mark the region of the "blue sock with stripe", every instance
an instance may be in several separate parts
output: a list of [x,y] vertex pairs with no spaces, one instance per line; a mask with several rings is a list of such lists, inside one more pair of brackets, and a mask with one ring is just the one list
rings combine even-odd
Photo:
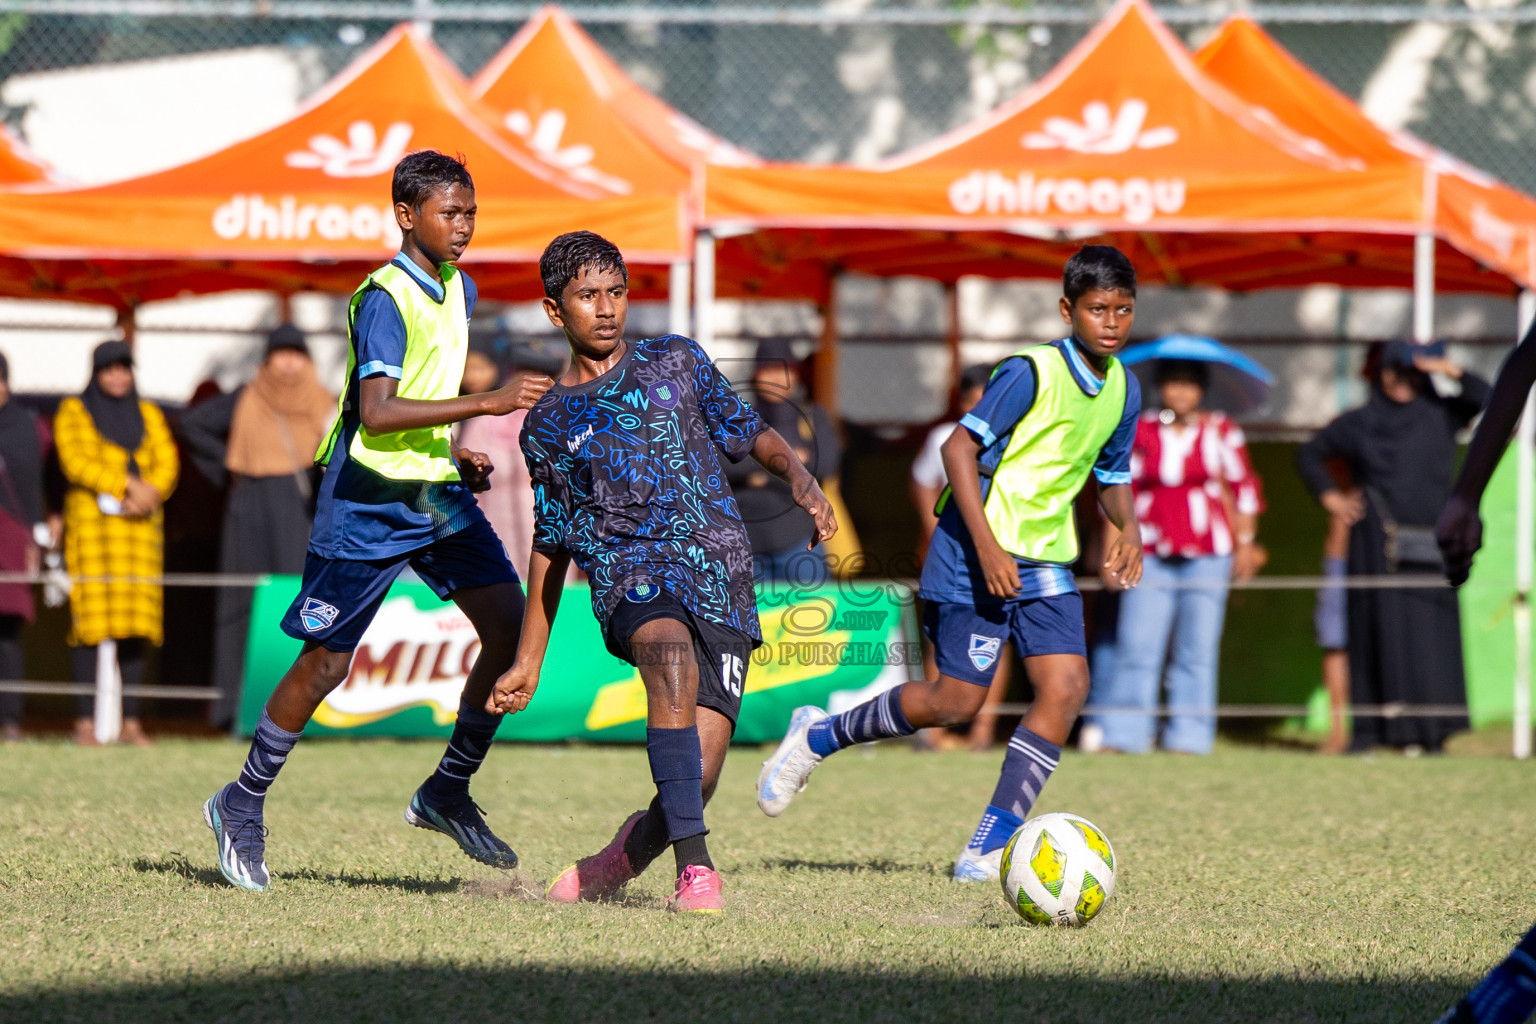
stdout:
[[248,757],[235,785],[228,788],[224,802],[229,811],[244,817],[258,817],[262,812],[266,793],[302,734],[285,730],[275,724],[264,709],[257,724]]
[[815,723],[808,729],[807,740],[812,750],[821,758],[848,746],[880,739],[908,736],[917,731],[908,721],[900,706],[900,693],[904,686],[897,686],[847,711]]
[[1456,1021],[1471,1021],[1477,1024],[1518,1024],[1528,1019],[1536,1008],[1536,927],[1533,927],[1505,960],[1491,971],[1460,1003],[1454,1016],[1448,1015],[1448,1019]]
[[446,802],[457,802],[468,798],[470,780],[487,755],[502,718],[461,699],[454,729],[444,754],[436,770],[426,783],[431,795]]
[[1010,740],[999,779],[992,799],[967,847],[985,854],[1001,848],[1023,822],[1059,761],[1061,750],[1060,746],[1039,736],[1020,724]]

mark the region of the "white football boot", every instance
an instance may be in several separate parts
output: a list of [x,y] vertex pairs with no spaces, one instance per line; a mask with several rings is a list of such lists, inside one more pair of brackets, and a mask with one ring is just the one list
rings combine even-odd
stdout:
[[958,882],[999,882],[1001,874],[1001,863],[1004,846],[985,854],[967,846],[954,864],[953,879]]
[[797,794],[805,789],[809,776],[822,759],[809,746],[807,733],[810,726],[829,717],[822,709],[812,706],[804,706],[794,710],[787,733],[770,758],[764,761],[757,781],[757,804],[766,816],[777,817],[782,813]]

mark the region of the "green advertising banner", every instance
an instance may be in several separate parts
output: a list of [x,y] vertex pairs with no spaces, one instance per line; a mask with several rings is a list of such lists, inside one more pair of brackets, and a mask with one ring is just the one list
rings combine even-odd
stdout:
[[[758,590],[763,639],[749,671],[735,739],[752,744],[780,739],[795,707],[811,703],[836,712],[923,673],[920,647],[910,621],[911,590],[896,583],[860,580],[820,589]],[[387,736],[447,736],[451,732],[462,687],[480,647],[472,626],[452,603],[442,602],[423,583],[399,582],[394,585],[356,651],[348,679],[323,703],[306,731],[310,735]],[[538,691],[528,709],[505,719],[498,738],[536,742],[645,740],[646,697],[637,670],[608,653],[591,610],[590,589],[580,584],[565,589]],[[255,591],[239,728],[250,735],[273,688],[299,652],[300,644],[277,627],[300,586],[299,576],[276,576]]]

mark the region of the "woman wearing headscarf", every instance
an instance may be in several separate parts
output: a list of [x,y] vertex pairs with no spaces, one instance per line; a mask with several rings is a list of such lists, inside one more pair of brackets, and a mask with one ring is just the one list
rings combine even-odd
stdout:
[[[176,448],[161,409],[137,396],[131,349],[125,342],[110,341],[94,350],[91,382],[79,397],[66,398],[59,406],[54,429],[59,462],[67,484],[64,505],[64,547],[66,568],[75,581],[71,594],[72,629],[69,638],[76,682],[96,681],[98,647],[104,640],[116,641],[119,669],[124,686],[142,683],[146,646],[163,640],[163,587],[143,580],[163,573],[163,501],[173,490],[180,470]],[[124,697],[122,741],[143,745],[150,743],[138,718],[138,699]],[[77,697],[75,741],[93,745],[92,696]]]
[[[1145,753],[1157,739],[1166,750],[1207,755],[1214,745],[1219,655],[1230,578],[1248,579],[1258,568],[1257,523],[1263,508],[1262,485],[1252,466],[1242,430],[1223,413],[1201,407],[1210,386],[1209,365],[1203,361],[1164,359],[1157,361],[1156,378],[1162,408],[1143,413],[1137,425],[1131,472],[1137,518],[1145,547],[1141,588],[1121,594],[1113,673],[1094,677],[1089,703],[1117,709],[1098,718],[1103,749]],[[1159,691],[1166,681],[1169,715],[1159,738],[1155,716]]]
[[[293,324],[282,324],[269,335],[264,361],[250,384],[201,404],[182,418],[179,428],[194,463],[218,487],[231,482],[222,531],[220,566],[222,573],[302,573],[314,511],[314,454],[337,412],[336,399],[319,381],[303,333]],[[230,728],[238,711],[253,592],[245,587],[225,587],[218,591],[214,679],[223,696],[211,708],[210,720],[217,728]]]
[[[1373,388],[1366,404],[1335,419],[1298,451],[1298,467],[1305,482],[1327,512],[1349,521],[1348,575],[1441,572],[1431,528],[1450,494],[1456,451],[1455,435],[1478,414],[1490,391],[1488,383],[1433,351],[1396,340],[1375,351],[1367,365]],[[1457,594],[1449,589],[1350,589],[1347,598],[1347,644],[1351,698],[1355,704],[1464,705],[1467,700]],[[1380,745],[1438,753],[1448,735],[1468,727],[1465,715],[1428,717],[1355,715],[1351,750],[1364,751]],[[1460,381],[1460,395],[1442,397],[1428,376],[1435,372]],[[1343,464],[1356,490],[1342,491],[1328,465],[1334,458]]]
[[[29,572],[38,569],[39,544],[52,546],[52,530],[46,522],[43,495],[43,463],[52,441],[50,431],[34,413],[10,399],[8,361],[0,354],[0,572]],[[20,630],[35,619],[33,588],[27,583],[0,584],[0,680],[19,680],[26,676]],[[21,739],[22,694],[0,692],[0,739],[10,743]]]

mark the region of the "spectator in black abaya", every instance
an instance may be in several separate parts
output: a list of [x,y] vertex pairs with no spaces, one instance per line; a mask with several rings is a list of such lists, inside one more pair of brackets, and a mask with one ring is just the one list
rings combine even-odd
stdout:
[[[1451,490],[1456,452],[1455,435],[1478,414],[1489,393],[1489,383],[1437,354],[1398,341],[1381,346],[1366,363],[1372,387],[1367,405],[1339,416],[1298,451],[1298,466],[1307,485],[1328,512],[1351,523],[1347,564],[1349,576],[1440,572],[1431,530]],[[1466,690],[1457,594],[1448,589],[1351,589],[1347,598],[1347,641],[1351,697],[1354,704],[1466,705]],[[1467,727],[1466,715],[1389,717],[1356,715],[1350,749],[1359,752],[1384,744],[1413,752],[1438,752],[1448,736]],[[1357,489],[1353,494],[1340,490],[1328,468],[1330,459],[1342,461]],[[1436,372],[1460,382],[1460,395],[1441,396],[1428,374]]]
[[[36,415],[10,398],[8,361],[0,354],[0,572],[29,572],[38,569],[40,545],[53,546],[54,530],[47,525],[43,497],[43,465],[51,443],[51,432]],[[0,584],[0,681],[17,681],[26,678],[20,632],[23,627],[35,618],[33,587],[25,583]],[[22,694],[0,692],[0,738],[9,743],[21,740]]]
[[[179,429],[196,465],[216,484],[231,481],[221,541],[220,571],[234,574],[302,573],[314,509],[313,461],[319,444],[336,413],[335,398],[319,383],[303,333],[293,324],[283,324],[270,334],[263,364],[250,384],[201,404],[182,418]],[[211,707],[210,720],[215,727],[229,729],[238,711],[253,591],[244,587],[224,587],[218,591],[213,680],[224,695]]]

